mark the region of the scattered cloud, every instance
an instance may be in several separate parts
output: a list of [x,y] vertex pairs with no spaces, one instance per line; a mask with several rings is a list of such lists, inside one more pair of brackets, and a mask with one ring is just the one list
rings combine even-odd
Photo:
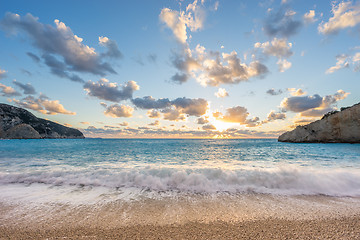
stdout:
[[38,98],[36,98],[32,96],[28,96],[20,100],[13,99],[13,100],[18,106],[29,109],[34,110],[43,114],[52,115],[61,114],[72,115],[76,115],[76,113],[74,112],[69,111],[64,108],[62,104],[60,104],[58,100],[51,100],[47,97],[45,95],[41,94]]
[[21,96],[22,95],[13,88],[0,83],[0,90],[1,88],[0,96],[11,97],[17,96]]
[[186,119],[185,115],[178,110],[179,109],[173,108],[167,108],[161,111],[163,114],[163,118],[164,120],[175,121],[182,121],[186,120]]
[[332,7],[332,11],[333,17],[329,18],[328,22],[322,22],[318,27],[318,31],[321,33],[326,35],[331,34],[336,34],[342,29],[353,27],[359,24],[360,22],[360,5],[357,1],[354,5],[352,1],[348,1],[346,2],[342,1],[337,4],[333,1]]
[[315,10],[309,10],[309,12],[308,12],[303,15],[303,19],[305,24],[310,24],[316,22],[318,19],[315,18]]
[[269,41],[262,43],[258,42],[254,44],[255,49],[262,49],[263,53],[267,56],[273,56],[277,58],[278,58],[277,65],[278,63],[279,71],[283,72],[291,67],[291,62],[287,61],[286,58],[288,58],[294,54],[291,50],[293,44],[289,42],[288,43],[286,39],[279,39],[275,37],[270,43]]
[[267,94],[275,96],[278,95],[282,94],[284,92],[280,89],[276,90],[273,88],[266,91]]
[[307,93],[302,90],[303,89],[298,88],[300,89],[292,88],[288,88],[285,90],[289,91],[292,96],[301,96],[306,94]]
[[204,99],[200,98],[196,99],[185,98],[185,97],[176,99],[171,101],[167,98],[162,98],[157,100],[150,96],[145,97],[132,99],[133,104],[137,107],[141,109],[164,109],[161,111],[169,116],[172,114],[174,117],[178,111],[178,115],[182,114],[186,114],[190,116],[200,116],[205,114],[208,108],[208,102]]
[[224,116],[222,113],[218,112],[213,113],[213,116],[218,120],[225,122],[236,123],[240,123],[241,125],[245,125],[249,127],[253,127],[259,125],[259,118],[257,117],[251,118],[253,119],[248,119],[249,114],[246,108],[241,106],[235,106],[237,107],[233,107],[226,109],[226,113]]
[[151,109],[153,110],[149,110],[147,113],[147,116],[150,118],[160,118],[161,116],[160,112],[154,109]]
[[[107,38],[103,37],[99,38],[101,45],[108,49],[106,52],[99,55],[94,48],[88,46],[82,43],[83,39],[74,34],[71,29],[62,22],[58,20],[54,20],[55,26],[44,24],[39,22],[37,17],[35,17],[29,13],[24,16],[8,12],[0,22],[0,27],[8,33],[13,34],[20,32],[27,34],[35,47],[41,51],[41,58],[45,59],[45,64],[50,67],[52,73],[58,76],[67,78],[73,81],[82,82],[80,78],[72,73],[74,72],[89,73],[102,76],[110,73],[117,74],[108,62],[103,60],[107,57],[120,57],[121,55],[115,42]],[[28,56],[32,58],[36,63],[40,59],[34,54],[28,52]]]
[[292,65],[293,64],[285,59],[279,59],[277,62],[279,70],[279,72],[283,72],[289,69],[289,67],[290,69]]
[[217,92],[215,94],[216,97],[219,98],[223,98],[229,96],[228,92],[223,88],[219,88]]
[[341,54],[336,56],[336,59],[337,61],[335,65],[327,69],[325,73],[330,74],[342,69],[351,67],[354,69],[352,70],[356,72],[360,71],[360,52],[355,52],[357,53],[347,54]]
[[6,72],[8,72],[0,68],[0,80],[6,77]]
[[32,95],[36,94],[36,90],[35,89],[30,83],[24,84],[19,82],[15,80],[13,80],[13,84],[14,84],[20,88],[23,92],[23,93],[28,95]]
[[201,1],[201,4],[198,4],[198,0],[196,0],[187,6],[185,11],[179,10],[181,11],[172,10],[168,8],[163,8],[159,16],[161,21],[166,24],[167,27],[171,29],[176,39],[181,43],[186,44],[188,37],[187,33],[187,29],[193,32],[203,28],[203,24],[205,19],[205,13],[201,5],[203,1]]
[[152,126],[160,126],[160,121],[159,120],[155,120],[155,121],[147,125]]
[[110,83],[107,79],[103,78],[98,81],[99,82],[94,82],[90,80],[84,84],[84,90],[86,90],[88,95],[91,96],[101,99],[114,102],[119,102],[123,100],[131,99],[134,91],[139,90],[139,87],[135,81],[130,81],[126,83],[119,90],[119,86],[115,83]]
[[295,96],[286,98],[281,102],[281,106],[284,111],[290,111],[300,113],[301,116],[314,117],[322,116],[324,114],[337,108],[333,106],[338,101],[346,98],[350,94],[342,90],[338,90],[335,94],[322,97],[317,94],[310,96]]
[[106,116],[113,117],[113,118],[124,117],[129,118],[127,117],[132,117],[132,114],[134,110],[131,106],[122,105],[114,104],[107,107],[104,113]]
[[41,61],[40,57],[39,57],[35,54],[31,52],[28,52],[26,53],[34,62],[39,63]]
[[264,21],[263,29],[264,29],[265,34],[269,36],[270,37],[282,37],[287,38],[291,36],[296,34],[302,25],[301,21],[295,20],[294,21],[294,17],[297,13],[293,11],[284,6],[283,6],[277,11],[268,11],[268,15]]
[[197,119],[196,123],[199,124],[205,124],[209,123],[208,117],[201,117]]
[[90,123],[88,122],[79,122],[82,124],[86,125],[90,125]]
[[211,124],[206,124],[208,125],[203,125],[202,128],[204,130],[216,130],[216,127],[215,126]]
[[265,122],[263,123],[267,122],[271,122],[277,120],[282,120],[286,119],[286,114],[284,113],[279,112],[271,111],[268,115],[266,120],[262,122]]

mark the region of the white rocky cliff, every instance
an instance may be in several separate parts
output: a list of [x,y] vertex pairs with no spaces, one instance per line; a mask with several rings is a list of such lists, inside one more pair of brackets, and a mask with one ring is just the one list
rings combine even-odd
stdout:
[[291,131],[285,133],[278,137],[278,141],[283,142],[294,142],[298,143],[302,142],[315,143],[360,143],[360,102],[351,107],[345,108],[340,111],[332,112],[325,114],[322,119],[309,124],[304,126],[299,126],[295,129]]

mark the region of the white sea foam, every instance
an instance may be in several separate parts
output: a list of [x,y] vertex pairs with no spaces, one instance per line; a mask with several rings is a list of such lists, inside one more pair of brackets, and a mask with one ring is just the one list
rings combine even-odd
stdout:
[[206,169],[195,169],[162,168],[158,169],[152,168],[141,168],[143,169],[103,170],[94,170],[43,172],[9,173],[0,173],[0,187],[16,185],[25,186],[30,189],[34,186],[42,185],[48,188],[55,187],[60,188],[64,191],[69,191],[69,189],[78,188],[101,189],[100,194],[109,193],[119,189],[123,192],[127,189],[135,189],[140,192],[145,190],[157,192],[162,191],[199,193],[250,193],[248,192],[287,195],[318,195],[341,196],[352,196],[356,197],[360,196],[360,172],[348,169],[329,169],[321,171],[310,168],[290,168],[263,170],[246,169],[242,170]]

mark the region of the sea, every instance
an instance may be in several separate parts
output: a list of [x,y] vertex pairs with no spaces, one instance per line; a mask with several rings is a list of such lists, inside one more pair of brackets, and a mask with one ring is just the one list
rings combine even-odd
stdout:
[[320,214],[327,216],[337,212],[360,213],[360,144],[329,144],[281,143],[274,139],[92,139],[45,139],[23,140],[0,140],[0,205],[4,209],[0,214],[0,221],[35,221],[47,221],[58,218],[67,219],[73,218],[73,222],[85,221],[83,216],[98,215],[99,223],[114,224],[134,222],[147,224],[154,221],[163,223],[199,220],[207,221],[222,220],[256,219],[264,216],[271,217],[305,217]]

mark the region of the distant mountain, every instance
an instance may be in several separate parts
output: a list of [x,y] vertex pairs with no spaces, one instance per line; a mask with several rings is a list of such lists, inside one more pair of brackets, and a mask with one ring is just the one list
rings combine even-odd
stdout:
[[24,109],[13,106],[6,104],[0,104],[0,138],[5,139],[26,139],[55,138],[84,138],[84,136],[79,130],[72,128],[67,127],[45,119],[38,118],[28,111]]
[[360,102],[350,107],[342,108],[341,111],[336,111],[330,112],[324,115],[322,119],[309,124],[304,126],[299,126],[295,129],[291,131],[285,133],[278,137],[278,141],[283,142],[295,142],[299,143],[303,142],[310,143],[360,143]]

